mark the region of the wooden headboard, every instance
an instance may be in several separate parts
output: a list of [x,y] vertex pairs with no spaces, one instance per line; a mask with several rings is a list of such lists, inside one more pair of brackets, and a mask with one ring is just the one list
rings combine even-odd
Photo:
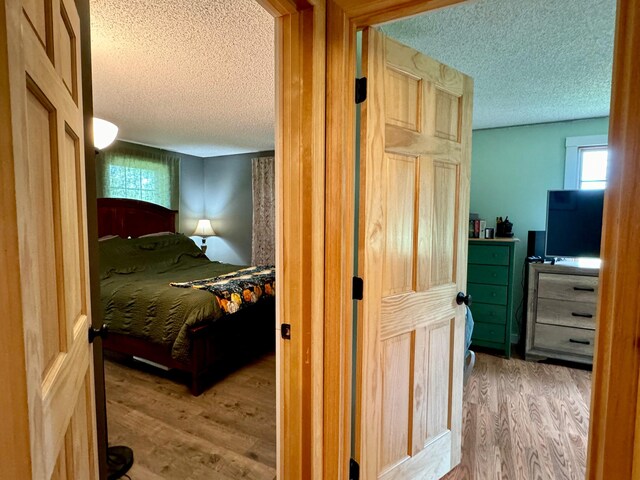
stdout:
[[118,235],[124,238],[130,237],[134,238],[151,233],[162,232],[176,232],[176,217],[177,211],[168,209],[159,205],[138,200],[119,198],[97,198],[98,210],[98,237],[109,235]]

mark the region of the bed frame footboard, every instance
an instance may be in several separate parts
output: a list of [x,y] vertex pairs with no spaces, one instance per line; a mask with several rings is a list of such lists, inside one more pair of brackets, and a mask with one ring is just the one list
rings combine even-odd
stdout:
[[190,375],[190,391],[195,396],[199,395],[216,381],[222,378],[246,362],[275,349],[275,299],[266,299],[260,303],[232,315],[228,315],[211,322],[205,322],[189,329],[190,345],[190,353],[188,361],[175,360],[171,355],[171,347],[159,345],[145,340],[117,333],[109,333],[103,344],[104,349],[128,356],[140,357],[168,368],[184,372]]

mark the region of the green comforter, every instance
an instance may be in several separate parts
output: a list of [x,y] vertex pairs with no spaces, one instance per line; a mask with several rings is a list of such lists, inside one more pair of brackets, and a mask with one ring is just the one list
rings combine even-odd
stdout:
[[188,237],[177,234],[131,239],[114,238],[100,242],[101,301],[104,321],[111,332],[130,335],[164,346],[171,346],[173,358],[186,361],[189,353],[188,327],[195,325],[204,320],[212,321],[221,317],[223,313],[213,295],[207,291],[172,287],[170,282],[182,282],[213,277],[240,269],[242,266],[211,262]]

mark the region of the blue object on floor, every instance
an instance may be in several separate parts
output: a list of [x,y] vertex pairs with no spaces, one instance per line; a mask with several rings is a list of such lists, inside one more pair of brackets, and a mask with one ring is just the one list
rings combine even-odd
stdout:
[[466,309],[465,322],[465,355],[463,375],[463,381],[465,386],[475,364],[475,353],[469,349],[471,344],[471,339],[473,331],[474,325],[473,317],[470,309],[467,305]]
[[474,322],[472,314],[470,309],[467,305],[466,309],[465,322],[465,352],[469,350],[471,344],[471,340],[474,326]]

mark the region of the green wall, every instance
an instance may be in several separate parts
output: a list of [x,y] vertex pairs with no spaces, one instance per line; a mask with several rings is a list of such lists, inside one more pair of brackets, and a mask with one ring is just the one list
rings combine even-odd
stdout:
[[[608,117],[513,127],[479,130],[473,131],[470,211],[487,220],[487,227],[495,227],[496,216],[508,217],[514,224],[514,235],[521,240],[516,247],[516,269],[514,278],[515,304],[517,309],[523,298],[521,285],[527,246],[527,231],[532,230],[544,230],[546,218],[546,194],[548,190],[562,189],[564,181],[565,137],[607,134],[608,128]],[[523,304],[518,311],[514,334],[519,333],[523,311],[527,309]]]

